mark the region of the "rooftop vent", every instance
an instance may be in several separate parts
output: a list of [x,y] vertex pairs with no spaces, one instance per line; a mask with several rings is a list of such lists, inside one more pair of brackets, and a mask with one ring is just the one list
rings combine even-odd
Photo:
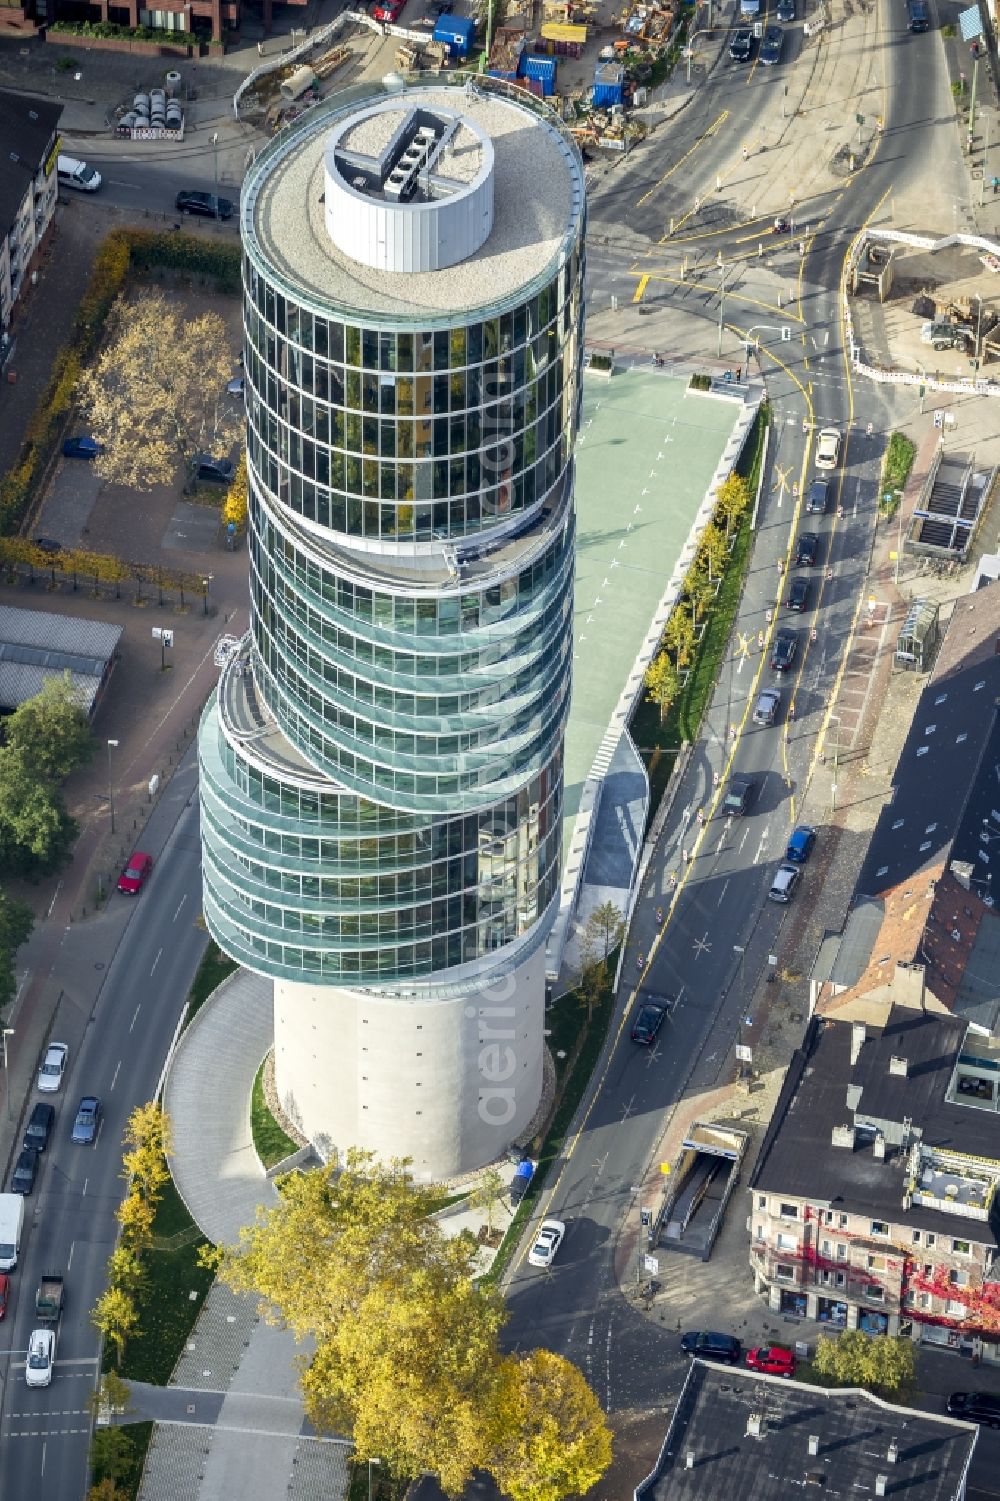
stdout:
[[764,1416],[762,1412],[751,1412],[748,1416],[746,1430],[746,1436],[756,1438],[762,1437],[764,1422]]
[[890,1076],[908,1077],[908,1062],[906,1058],[898,1055],[891,1055],[889,1062],[889,1072]]
[[888,1477],[884,1474],[878,1474],[875,1479],[875,1493],[876,1497],[886,1497],[888,1488]]
[[877,1131],[873,1145],[873,1154],[876,1159],[885,1160],[886,1146],[884,1134],[880,1131]]
[[831,1134],[831,1144],[835,1147],[853,1149],[855,1145],[855,1127],[851,1125],[835,1126]]
[[893,1438],[890,1443],[887,1454],[887,1461],[891,1464],[897,1464],[899,1455],[899,1446],[897,1438]]
[[811,1434],[808,1438],[808,1452],[810,1456],[814,1457],[818,1455],[820,1442],[819,1435]]

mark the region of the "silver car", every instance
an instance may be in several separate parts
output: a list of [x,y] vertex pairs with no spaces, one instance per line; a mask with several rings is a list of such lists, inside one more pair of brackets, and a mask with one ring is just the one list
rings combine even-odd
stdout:
[[766,689],[759,694],[752,716],[753,723],[764,726],[774,725],[781,699],[781,693],[775,689]]

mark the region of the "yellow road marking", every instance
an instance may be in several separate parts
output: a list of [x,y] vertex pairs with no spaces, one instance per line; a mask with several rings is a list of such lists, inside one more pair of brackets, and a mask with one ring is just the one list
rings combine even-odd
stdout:
[[712,136],[729,115],[729,110],[724,110],[717,118],[693,144],[685,154],[672,164],[659,180],[644,194],[637,200],[636,207],[640,207],[650,199],[655,193],[690,156],[707,140]]
[[650,278],[649,274],[642,274],[641,276],[632,301],[636,303],[641,302]]

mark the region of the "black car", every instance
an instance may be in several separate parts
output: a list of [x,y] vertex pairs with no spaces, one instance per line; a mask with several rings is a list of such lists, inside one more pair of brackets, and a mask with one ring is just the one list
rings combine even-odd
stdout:
[[780,26],[767,26],[764,33],[760,55],[760,61],[763,66],[770,66],[777,64],[780,59],[783,43],[783,32]]
[[39,1102],[34,1106],[25,1129],[23,1146],[41,1152],[46,1147],[55,1117],[55,1109],[51,1103]]
[[784,672],[790,668],[795,658],[797,651],[798,639],[794,631],[782,630],[776,634],[772,649],[770,663],[772,670],[779,672]]
[[731,59],[736,62],[746,62],[751,59],[753,48],[753,34],[749,28],[739,28],[734,32],[729,51]]
[[62,548],[61,544],[53,539],[42,536],[31,539],[32,544],[41,551],[51,555],[55,555],[61,552]]
[[776,11],[778,21],[782,23],[789,23],[795,21],[795,0],[778,0]]
[[1000,1396],[986,1392],[952,1392],[947,1401],[947,1409],[948,1415],[994,1428],[1000,1427]]
[[176,195],[175,208],[178,213],[228,220],[233,215],[233,203],[227,199],[210,193],[198,191],[182,191]]
[[11,1179],[11,1192],[25,1196],[29,1195],[33,1191],[39,1157],[38,1151],[30,1147],[24,1147],[18,1156]]
[[742,1346],[740,1340],[733,1336],[711,1331],[692,1331],[681,1335],[681,1348],[686,1354],[703,1359],[727,1363],[733,1365],[740,1363],[742,1356]]
[[827,506],[829,487],[829,481],[818,479],[810,483],[806,498],[805,509],[808,514],[824,514]]
[[805,532],[798,537],[795,559],[795,566],[814,566],[817,560],[818,548],[818,537],[815,533]]
[[800,613],[806,609],[810,592],[810,583],[807,577],[801,576],[794,579],[789,590],[786,602],[788,609]]
[[722,804],[722,810],[725,815],[741,816],[746,813],[754,791],[754,782],[751,777],[740,775],[734,775],[730,779]]
[[652,1045],[664,1021],[666,1010],[663,1006],[647,1003],[640,1007],[634,1019],[631,1031],[631,1041],[647,1046]]
[[231,459],[223,457],[216,457],[203,453],[195,456],[193,463],[195,478],[199,481],[228,484],[232,482],[235,466]]

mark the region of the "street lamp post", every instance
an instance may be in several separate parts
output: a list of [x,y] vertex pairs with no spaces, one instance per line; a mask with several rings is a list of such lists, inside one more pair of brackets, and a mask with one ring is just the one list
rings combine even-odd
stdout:
[[978,375],[980,361],[981,339],[982,299],[981,294],[977,292],[973,294],[976,298],[978,306],[974,358],[976,374]]
[[372,1501],[372,1466],[380,1467],[381,1463],[380,1458],[371,1457],[367,1460],[368,1472],[368,1501]]
[[217,132],[212,135],[211,140],[213,146],[214,166],[215,201],[214,200],[216,222],[220,221],[219,187],[218,160],[218,134]]
[[2,1035],[3,1062],[4,1072],[5,1091],[7,1099],[7,1117],[8,1121],[12,1120],[11,1107],[11,1098],[7,1040],[9,1036],[14,1036],[15,1028],[3,1028]]
[[203,587],[203,604],[204,614],[208,616],[208,605],[210,586],[214,575],[210,573],[202,579]]
[[721,358],[722,348],[725,290],[726,263],[722,262],[720,266],[720,285],[717,352],[717,356]]
[[837,738],[833,742],[833,778],[831,804],[832,811],[836,810],[837,783],[839,763],[839,731],[841,723],[840,717],[832,714],[828,717],[828,724],[837,723]]
[[108,738],[107,744],[110,823],[111,832],[115,833],[115,815],[112,758],[111,753],[113,748],[118,748],[119,740]]

